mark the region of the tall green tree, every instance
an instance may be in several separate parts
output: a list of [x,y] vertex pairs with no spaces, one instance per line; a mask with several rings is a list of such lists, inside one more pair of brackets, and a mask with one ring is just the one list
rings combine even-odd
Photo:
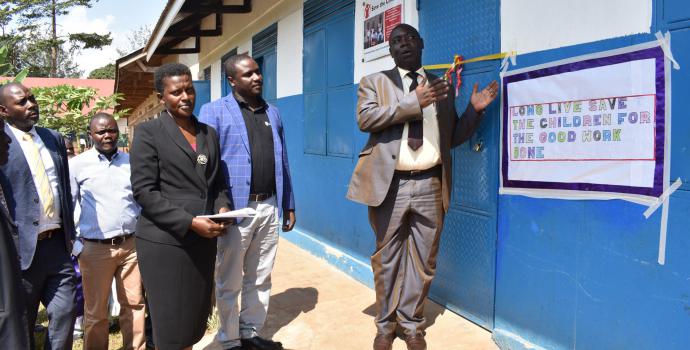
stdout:
[[[66,77],[75,78],[80,76],[82,72],[75,61],[75,57],[79,54],[80,50],[77,46],[69,44],[62,45],[57,52],[58,54],[54,74],[51,73],[52,65],[52,39],[49,38],[46,33],[39,30],[32,30],[26,34],[13,38],[9,35],[4,38],[11,47],[11,51],[9,57],[16,70],[27,69],[30,76],[37,77]],[[4,41],[1,37],[0,42]]]
[[112,40],[109,33],[105,35],[94,33],[71,33],[67,36],[59,36],[57,31],[58,17],[68,14],[70,10],[79,6],[90,7],[99,0],[6,0],[0,8],[0,27],[3,23],[4,18],[16,19],[19,26],[16,32],[28,39],[27,34],[32,34],[38,31],[43,33],[46,25],[48,29],[47,39],[41,39],[38,44],[44,50],[49,50],[50,59],[48,73],[49,77],[60,77],[59,67],[61,56],[60,51],[65,50],[64,45],[70,43],[65,56],[63,52],[62,60],[66,56],[73,55],[76,49],[100,48],[111,44]]

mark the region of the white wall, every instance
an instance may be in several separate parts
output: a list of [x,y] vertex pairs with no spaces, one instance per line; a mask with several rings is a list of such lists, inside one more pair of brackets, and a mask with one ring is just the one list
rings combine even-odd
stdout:
[[303,59],[303,10],[299,9],[281,20],[277,24],[277,98],[300,94],[303,92],[303,67],[302,63]]
[[[354,54],[354,83],[358,83],[363,76],[384,70],[392,69],[395,65],[390,55],[387,55],[371,61],[366,62],[362,62],[363,52],[363,35],[362,37],[364,12],[363,7],[361,2],[356,2],[355,7],[355,23]],[[419,23],[418,14],[416,7],[416,0],[403,0],[403,23],[407,23],[417,28]],[[437,5],[442,7],[442,4]]]
[[623,36],[640,33],[649,33],[652,20],[652,0],[502,0],[501,5],[501,52],[514,50],[521,54]]
[[251,57],[252,53],[252,39],[250,35],[249,39],[246,40],[237,47],[237,53],[239,54],[247,52]]
[[221,84],[221,63],[220,59],[212,62],[211,67],[211,82],[210,86],[211,94],[211,101],[221,98],[221,91],[222,93]]
[[[183,63],[189,67],[193,77],[198,77],[199,71],[199,63],[198,54],[177,54],[178,59],[178,63]],[[189,38],[184,41],[175,47],[179,48],[195,48],[195,38]]]

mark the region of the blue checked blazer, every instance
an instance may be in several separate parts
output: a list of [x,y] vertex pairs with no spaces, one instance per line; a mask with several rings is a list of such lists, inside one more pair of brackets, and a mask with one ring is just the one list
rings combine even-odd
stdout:
[[[200,111],[199,120],[211,126],[217,130],[220,139],[221,159],[221,167],[226,177],[228,189],[231,193],[234,209],[247,208],[251,182],[251,158],[246,126],[239,105],[231,92],[226,96],[203,105]],[[274,148],[276,189],[279,208],[280,212],[295,209],[285,138],[282,123],[277,108],[269,104],[267,114],[272,128]]]

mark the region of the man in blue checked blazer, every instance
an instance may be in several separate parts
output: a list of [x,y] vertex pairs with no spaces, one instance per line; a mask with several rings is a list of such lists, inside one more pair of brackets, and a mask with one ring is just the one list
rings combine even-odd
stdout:
[[[216,337],[224,349],[265,350],[282,349],[281,343],[259,337],[258,332],[262,329],[266,319],[271,287],[271,274],[277,249],[279,221],[283,216],[282,231],[290,231],[295,225],[294,201],[283,129],[278,110],[261,99],[262,77],[258,64],[248,55],[242,54],[230,58],[225,64],[229,82],[233,89],[231,94],[202,106],[199,120],[217,129],[219,135],[222,164],[235,209],[250,207],[257,211],[257,215],[230,226],[228,234],[218,238],[218,249],[216,267],[216,298],[221,320],[221,325]],[[238,309],[238,298],[241,292],[242,306]]]

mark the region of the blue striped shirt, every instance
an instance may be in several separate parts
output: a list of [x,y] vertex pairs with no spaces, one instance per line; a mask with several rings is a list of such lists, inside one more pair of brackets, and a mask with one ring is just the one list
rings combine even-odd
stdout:
[[74,217],[77,236],[90,239],[107,239],[135,232],[135,228],[140,209],[133,197],[130,179],[130,168],[129,155],[119,151],[109,160],[93,148],[69,160],[71,188],[75,210]]

